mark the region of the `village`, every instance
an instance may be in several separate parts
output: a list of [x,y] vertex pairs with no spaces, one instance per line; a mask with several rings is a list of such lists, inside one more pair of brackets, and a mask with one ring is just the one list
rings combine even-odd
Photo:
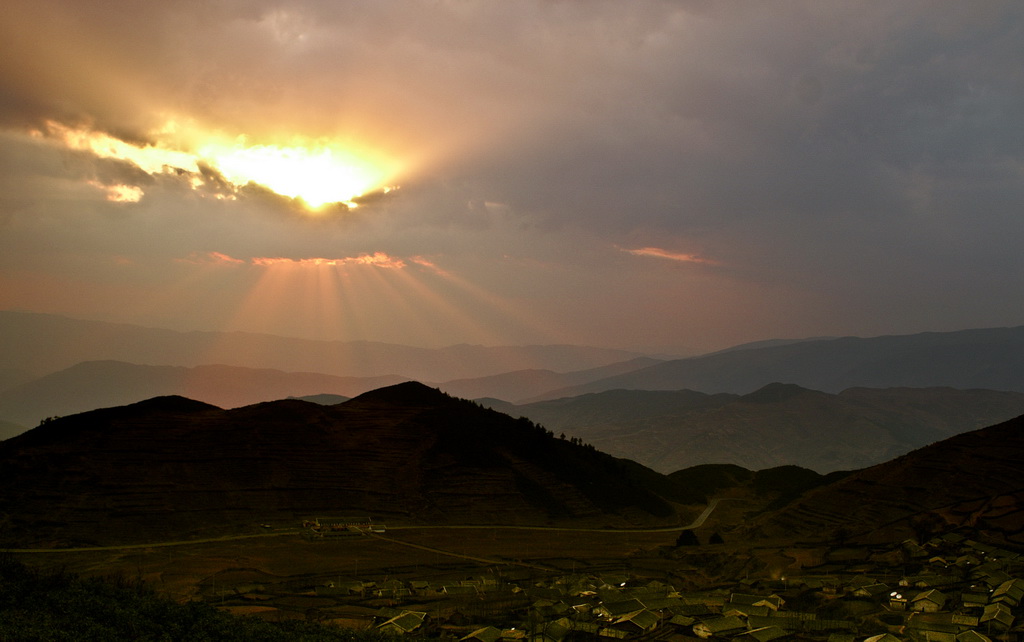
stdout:
[[[547,574],[513,566],[440,581],[392,578],[376,581],[338,578],[282,596],[259,585],[239,586],[213,596],[222,606],[263,604],[281,609],[303,610],[304,617],[337,626],[377,630],[383,634],[481,642],[515,641],[562,642],[597,639],[648,640],[726,639],[759,642],[782,639],[840,642],[894,642],[898,640],[925,640],[931,642],[973,642],[1023,640],[1024,556],[952,532],[920,543],[910,539],[893,548],[861,548],[850,546],[830,549],[818,565],[804,565],[796,575],[766,577],[762,573],[695,591],[665,573],[659,578],[650,573],[623,571]],[[690,546],[665,552],[668,560],[687,558]]]

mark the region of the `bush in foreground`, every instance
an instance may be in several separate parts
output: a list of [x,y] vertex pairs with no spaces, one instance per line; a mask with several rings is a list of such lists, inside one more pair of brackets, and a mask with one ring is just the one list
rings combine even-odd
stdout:
[[297,621],[272,623],[252,618],[235,617],[202,603],[179,604],[159,596],[140,583],[118,579],[113,580],[87,579],[63,572],[42,572],[29,568],[10,557],[0,557],[0,642],[65,641],[72,642],[126,640],[170,642],[184,641],[195,642],[347,642],[380,641],[388,639],[371,632],[330,629],[311,622]]

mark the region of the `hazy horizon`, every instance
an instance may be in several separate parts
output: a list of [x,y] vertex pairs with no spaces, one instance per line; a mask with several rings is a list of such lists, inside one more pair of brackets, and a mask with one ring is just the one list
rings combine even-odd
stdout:
[[1019,125],[1024,108],[1024,8],[1019,3],[721,2],[383,2],[307,0],[129,3],[125,0],[13,0],[0,29],[0,307],[180,331],[244,331],[320,340],[373,341],[423,347],[572,344],[689,357],[762,340],[847,336],[867,337],[1022,325],[1024,136]]

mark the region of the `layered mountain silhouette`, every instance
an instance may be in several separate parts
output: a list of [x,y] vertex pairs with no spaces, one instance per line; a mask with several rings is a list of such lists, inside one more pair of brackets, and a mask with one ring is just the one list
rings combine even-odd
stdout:
[[228,410],[181,397],[161,397],[122,407],[98,410],[49,421],[19,436],[0,443],[0,515],[5,516],[2,537],[8,542],[48,542],[61,545],[163,540],[220,534],[266,522],[294,525],[315,516],[356,516],[425,524],[545,524],[568,522],[596,525],[666,525],[679,520],[671,504],[648,487],[621,462],[594,449],[558,438],[526,419],[517,420],[414,382],[379,389],[331,407],[298,400],[284,400]]
[[535,397],[548,391],[583,384],[617,375],[635,371],[661,362],[661,360],[647,357],[639,357],[625,361],[588,369],[570,372],[555,372],[551,370],[532,369],[515,371],[491,376],[454,380],[437,384],[440,389],[453,395],[471,399],[493,397],[513,401]]
[[567,345],[499,346],[457,345],[434,349],[367,341],[318,341],[242,332],[181,332],[130,325],[78,320],[54,315],[0,310],[0,335],[6,339],[0,345],[0,385],[8,387],[87,361],[113,360],[139,364],[183,366],[189,367],[216,364],[297,372],[312,372],[351,377],[372,377],[390,375],[423,381],[438,381],[487,376],[524,369],[546,369],[562,373],[593,368],[644,356],[636,352]]
[[689,389],[709,393],[723,392],[745,394],[774,382],[790,383],[835,394],[850,387],[929,387],[978,388],[1024,392],[1024,330],[1023,326],[868,338],[851,337],[802,341],[795,343],[729,350],[704,356],[668,361],[638,370],[581,385],[548,392],[531,402],[616,389],[655,390]]
[[835,395],[791,385],[774,383],[746,395],[702,393],[690,390],[666,391],[617,390],[521,405],[506,404],[489,398],[480,402],[509,415],[525,416],[553,430],[575,436],[615,456],[631,459],[666,474],[688,467],[712,463],[736,464],[752,471],[793,464],[824,473],[865,468],[958,433],[981,428],[1024,413],[1024,393],[944,388],[852,388]]
[[47,417],[70,415],[98,408],[123,405],[158,396],[182,396],[226,408],[232,408],[292,396],[304,396],[329,393],[350,397],[385,386],[403,382],[404,378],[396,376],[366,377],[344,377],[314,373],[249,368],[221,365],[210,365],[193,367],[140,365],[116,361],[89,361],[42,377],[0,393],[0,418],[28,426],[34,426]]
[[890,542],[909,537],[925,539],[931,535],[961,528],[982,535],[989,541],[1002,541],[1017,547],[1024,545],[1024,415],[993,426],[955,436],[846,477],[832,484],[812,490],[785,508],[757,519],[746,534],[763,538],[838,539],[849,538],[867,542]]
[[[142,365],[110,360],[84,362],[4,390],[0,389],[0,419],[24,426],[35,426],[44,418],[82,412],[97,408],[128,404],[156,396],[178,395],[228,408],[284,398],[325,394],[351,397],[384,386],[409,380],[402,376],[349,377],[307,372],[293,372],[222,365],[205,365],[192,367]],[[488,377],[430,384],[456,396],[471,398],[499,390],[519,396],[530,396],[550,387],[593,380],[656,363],[656,359],[638,358],[626,362],[568,373],[558,373],[548,370],[525,370]]]

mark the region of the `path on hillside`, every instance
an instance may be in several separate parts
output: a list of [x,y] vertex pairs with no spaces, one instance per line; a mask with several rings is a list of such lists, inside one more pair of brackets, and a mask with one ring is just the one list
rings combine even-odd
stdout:
[[377,533],[371,533],[368,534],[383,541],[444,555],[482,563],[490,565],[513,565],[536,569],[544,571],[550,571],[550,568],[524,562],[505,559],[495,559],[483,558],[418,544],[383,536]]
[[720,501],[732,499],[733,498],[716,498],[711,500],[702,513],[692,522],[688,525],[638,529],[590,528],[543,526],[495,525],[409,525],[388,527],[388,531],[401,530],[428,529],[489,530],[520,530],[574,532],[592,532],[625,534],[675,532],[696,529],[703,525]]
[[[731,498],[713,498],[702,513],[689,525],[641,529],[608,529],[532,526],[486,525],[410,525],[389,527],[388,531],[424,529],[474,530],[517,530],[630,534],[643,533],[675,532],[696,529],[703,525],[720,501]],[[154,548],[213,543],[301,534],[302,529],[292,529],[266,533],[226,536],[210,538],[149,543],[67,548],[0,548],[0,553],[30,554],[88,552]],[[490,563],[512,563],[463,556],[440,550],[382,537],[380,539],[442,553]]]

